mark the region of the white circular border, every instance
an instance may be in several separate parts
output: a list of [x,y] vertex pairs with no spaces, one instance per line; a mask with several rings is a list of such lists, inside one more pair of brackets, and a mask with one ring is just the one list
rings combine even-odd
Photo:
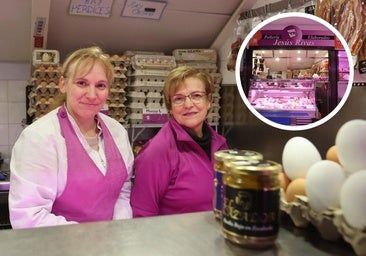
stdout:
[[[285,130],[294,131],[299,131],[314,128],[326,122],[334,116],[342,107],[346,101],[349,95],[351,90],[354,77],[354,66],[352,60],[352,56],[349,48],[347,43],[343,37],[337,29],[324,20],[316,16],[310,14],[295,12],[289,12],[275,15],[265,20],[259,24],[247,35],[240,48],[237,57],[235,71],[236,83],[241,97],[244,103],[255,116],[265,123],[276,128]],[[240,74],[241,62],[244,51],[248,44],[250,40],[261,28],[270,23],[279,19],[286,18],[288,17],[298,17],[307,18],[320,23],[326,27],[330,30],[335,34],[342,44],[347,55],[349,66],[349,79],[348,83],[347,88],[341,100],[338,104],[328,115],[313,123],[304,125],[295,126],[287,125],[283,125],[272,121],[268,119],[262,115],[251,105],[244,92],[241,82]]]

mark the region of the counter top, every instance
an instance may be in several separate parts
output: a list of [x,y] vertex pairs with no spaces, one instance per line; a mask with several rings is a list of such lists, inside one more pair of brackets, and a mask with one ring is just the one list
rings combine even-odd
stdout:
[[200,212],[187,214],[153,217],[115,221],[80,224],[19,230],[0,230],[0,252],[9,256],[36,255],[41,256],[45,255],[62,256],[68,255],[109,256],[117,255],[150,256],[185,256],[244,255],[248,256],[253,255],[269,256],[278,255],[314,255],[318,256],[327,255],[354,255],[352,249],[342,242],[327,242],[318,238],[315,229],[311,232],[302,230],[296,230],[290,225],[281,227],[276,243],[272,248],[264,250],[256,250],[240,247],[224,239],[220,228],[220,224],[215,218],[213,212]]

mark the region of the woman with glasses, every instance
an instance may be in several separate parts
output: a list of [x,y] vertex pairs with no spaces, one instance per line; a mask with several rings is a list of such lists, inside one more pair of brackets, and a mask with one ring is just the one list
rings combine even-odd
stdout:
[[135,181],[131,194],[131,204],[134,217],[153,216],[213,210],[214,174],[214,153],[219,150],[227,149],[226,139],[213,130],[206,121],[206,117],[211,105],[212,96],[214,85],[210,75],[189,67],[178,67],[171,72],[165,81],[164,90],[164,99],[171,118],[151,140],[146,143],[140,151],[135,160],[134,168],[135,172]]
[[59,81],[60,90],[64,97],[62,105],[50,112],[33,123],[23,131],[13,148],[10,166],[11,172],[9,198],[10,221],[13,228],[26,228],[118,219],[132,218],[132,210],[130,204],[131,176],[134,157],[129,141],[127,132],[120,123],[100,112],[106,101],[113,78],[113,68],[108,57],[97,47],[78,49],[70,55],[63,65],[63,74]]

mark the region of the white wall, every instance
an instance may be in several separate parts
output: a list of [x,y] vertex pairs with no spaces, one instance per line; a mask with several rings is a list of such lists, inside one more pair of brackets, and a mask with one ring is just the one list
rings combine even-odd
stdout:
[[22,120],[26,118],[26,86],[30,77],[30,65],[25,63],[0,63],[0,151],[4,159],[5,158],[10,158],[12,146],[13,146],[20,133],[23,129]]

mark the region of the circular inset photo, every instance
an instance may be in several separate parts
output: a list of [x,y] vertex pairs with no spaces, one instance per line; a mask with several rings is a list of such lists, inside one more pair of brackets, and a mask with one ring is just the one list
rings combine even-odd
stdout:
[[354,70],[351,52],[344,38],[335,28],[325,21],[313,15],[302,13],[282,13],[267,19],[258,25],[248,34],[240,48],[236,64],[235,73],[237,85],[242,99],[246,105],[255,116],[267,124],[283,130],[303,130],[313,128],[324,123],[334,116],[343,106],[349,95],[353,82]]

